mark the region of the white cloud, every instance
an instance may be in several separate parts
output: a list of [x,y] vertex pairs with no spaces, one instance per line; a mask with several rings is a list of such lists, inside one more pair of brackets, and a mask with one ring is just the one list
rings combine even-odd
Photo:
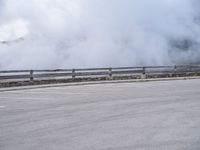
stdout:
[[[197,0],[130,0],[28,0],[6,0],[0,16],[0,36],[1,40],[6,40],[21,36],[25,36],[25,41],[10,46],[0,45],[0,68],[29,68],[61,68],[84,67],[122,66],[147,65],[160,65],[178,63],[189,63],[198,60],[200,52],[198,45],[200,42],[200,29],[198,24],[193,21],[197,14],[198,9],[194,9],[193,2]],[[183,41],[188,39],[193,41],[196,45],[185,51],[178,53],[180,57],[175,57],[169,44],[171,40]]]
[[28,33],[29,32],[27,27],[27,23],[24,21],[20,19],[18,19],[16,20],[11,22],[5,23],[7,24],[0,25],[0,41],[5,41],[14,40],[21,37],[25,37]]

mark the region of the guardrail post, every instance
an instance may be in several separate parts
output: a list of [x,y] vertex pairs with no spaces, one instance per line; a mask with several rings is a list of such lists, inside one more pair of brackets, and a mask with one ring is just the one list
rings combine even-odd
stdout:
[[75,79],[76,77],[75,73],[75,69],[72,69],[72,79]]
[[32,70],[30,70],[30,81],[33,81],[34,79],[34,71]]
[[109,68],[109,79],[112,79],[113,77],[112,72],[112,68]]
[[141,68],[143,69],[142,72],[141,79],[146,79],[146,67]]
[[173,69],[172,73],[175,77],[176,76],[177,68],[176,64],[174,67],[174,71]]
[[177,70],[177,66],[174,66],[174,70],[176,73]]

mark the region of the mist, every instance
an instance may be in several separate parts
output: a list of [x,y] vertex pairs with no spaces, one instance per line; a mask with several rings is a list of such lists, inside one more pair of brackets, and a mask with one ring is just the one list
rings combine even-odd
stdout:
[[197,64],[200,63],[200,2],[196,0],[99,0],[18,0],[0,0],[0,69],[38,69],[73,68],[96,67],[108,67],[162,65]]

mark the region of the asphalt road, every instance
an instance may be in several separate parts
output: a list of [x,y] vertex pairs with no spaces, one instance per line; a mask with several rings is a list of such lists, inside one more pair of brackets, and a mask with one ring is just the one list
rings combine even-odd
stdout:
[[133,83],[106,84],[78,86],[58,87],[53,88],[35,89],[5,92],[0,92],[0,150],[200,150],[200,79],[192,80],[164,81]]

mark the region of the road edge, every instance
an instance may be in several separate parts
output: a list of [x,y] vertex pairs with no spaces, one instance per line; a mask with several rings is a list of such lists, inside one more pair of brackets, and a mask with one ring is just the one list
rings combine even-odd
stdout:
[[0,92],[14,91],[23,90],[35,89],[46,88],[56,87],[73,86],[80,86],[87,85],[104,84],[127,83],[141,82],[145,82],[162,81],[168,81],[181,80],[185,80],[200,79],[200,76],[195,76],[197,77],[182,77],[166,78],[160,78],[144,79],[139,79],[123,80],[114,80],[98,81],[81,82],[65,83],[52,84],[40,85],[23,86],[17,87],[12,87],[0,88]]

